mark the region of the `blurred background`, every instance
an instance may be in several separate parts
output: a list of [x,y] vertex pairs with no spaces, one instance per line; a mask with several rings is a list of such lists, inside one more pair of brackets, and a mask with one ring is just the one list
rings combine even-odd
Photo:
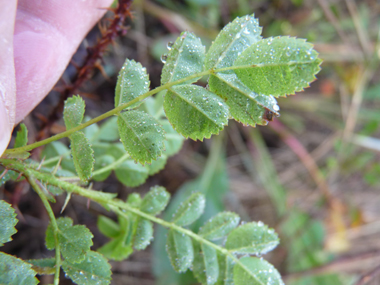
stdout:
[[[221,134],[203,142],[187,140],[178,154],[169,158],[164,169],[149,178],[145,184],[135,188],[125,187],[112,173],[105,181],[93,183],[92,188],[117,193],[123,200],[132,192],[146,193],[151,185],[163,185],[174,197],[173,204],[195,188],[207,195],[207,217],[225,209],[237,212],[244,221],[261,221],[275,229],[280,236],[281,242],[277,249],[264,257],[280,271],[287,285],[380,284],[380,72],[378,68],[380,55],[380,2],[376,0],[357,1],[351,0],[288,0],[284,1],[214,0],[138,0],[133,2],[123,35],[113,38],[113,45],[108,45],[88,80],[82,82],[75,91],[84,97],[87,105],[86,116],[95,117],[113,108],[114,90],[118,72],[126,58],[134,59],[147,68],[152,88],[159,86],[162,66],[161,55],[167,53],[167,43],[176,39],[182,30],[193,31],[208,47],[221,28],[238,16],[254,13],[263,28],[263,37],[287,35],[306,39],[314,44],[323,61],[318,79],[304,92],[278,100],[282,115],[266,126],[247,127],[232,121]],[[26,259],[53,256],[44,246],[44,233],[49,219],[38,197],[25,183],[6,183],[2,190],[14,203],[22,214],[14,241],[5,245],[2,250]],[[113,262],[113,284],[137,284],[142,285],[165,284],[197,284],[190,271],[180,276],[172,270],[164,249],[165,230],[157,227],[155,240],[148,250],[133,253],[126,261]],[[30,135],[29,142],[36,140],[46,119],[58,103],[63,89],[75,80],[77,67],[81,65],[115,16],[111,11],[106,13],[105,20],[91,31],[80,47],[56,88],[25,120]],[[63,214],[72,217],[75,223],[86,224],[94,234],[94,250],[109,240],[98,231],[96,224],[98,214],[113,216],[93,204],[87,209],[87,202],[74,196]],[[63,120],[57,120],[49,127],[49,132],[56,133],[64,130]],[[58,196],[54,209],[58,215],[64,201],[64,197]],[[41,285],[52,282],[51,276],[41,276]],[[36,152],[33,157],[40,160],[43,154]],[[71,284],[69,280],[62,280],[62,284]]]

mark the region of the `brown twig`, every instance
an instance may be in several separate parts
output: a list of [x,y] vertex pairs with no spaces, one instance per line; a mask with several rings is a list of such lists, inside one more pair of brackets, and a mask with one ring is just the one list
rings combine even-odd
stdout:
[[[340,272],[344,272],[350,274],[357,273],[370,266],[379,262],[379,255],[380,251],[375,249],[370,251],[348,256],[341,257],[327,264],[307,270],[300,272],[293,273],[289,274],[283,276],[285,282],[289,282],[303,277],[324,274]],[[369,274],[374,274],[373,277],[379,272],[372,269],[368,274],[363,275],[366,276]],[[378,267],[374,268],[378,270]],[[366,283],[360,284],[362,285]]]
[[329,22],[333,25],[339,36],[346,45],[348,45],[350,42],[347,37],[343,30],[341,28],[336,17],[335,16],[332,12],[330,8],[327,0],[318,0],[319,4],[321,7],[325,15]]
[[372,270],[364,274],[355,284],[356,285],[364,285],[371,281],[376,275],[380,274],[380,265],[379,265]]
[[94,69],[99,68],[101,60],[107,47],[115,41],[116,37],[125,34],[126,30],[124,23],[127,17],[131,17],[130,8],[132,0],[119,0],[118,7],[115,9],[110,10],[114,12],[114,17],[108,27],[100,26],[100,29],[102,33],[102,37],[98,41],[93,47],[87,49],[88,53],[82,65],[77,68],[77,73],[73,79],[72,84],[68,85],[62,90],[59,102],[54,108],[47,119],[43,124],[36,140],[40,140],[45,138],[49,135],[51,126],[61,117],[64,105],[64,101],[72,94],[76,92],[91,76]]
[[287,131],[280,121],[274,119],[269,125],[270,128],[276,132],[289,147],[298,157],[304,165],[315,182],[328,203],[331,204],[332,197],[328,186],[320,170],[319,170],[318,166],[313,158],[299,141],[291,134]]

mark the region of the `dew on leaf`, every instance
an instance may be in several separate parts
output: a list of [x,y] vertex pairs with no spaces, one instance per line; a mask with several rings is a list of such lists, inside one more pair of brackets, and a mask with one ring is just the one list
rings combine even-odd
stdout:
[[164,54],[161,56],[161,59],[162,63],[166,63],[166,62],[168,55]]
[[170,40],[167,44],[167,49],[170,50],[173,48],[171,47],[175,44],[171,41]]

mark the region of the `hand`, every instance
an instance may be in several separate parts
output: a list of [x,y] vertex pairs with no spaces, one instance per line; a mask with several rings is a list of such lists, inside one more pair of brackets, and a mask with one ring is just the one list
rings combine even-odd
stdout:
[[88,32],[104,14],[106,10],[102,9],[110,6],[113,0],[57,0],[53,1],[23,0],[0,0],[0,128],[0,156],[8,145],[14,125],[21,121],[50,91],[60,77],[78,46]]

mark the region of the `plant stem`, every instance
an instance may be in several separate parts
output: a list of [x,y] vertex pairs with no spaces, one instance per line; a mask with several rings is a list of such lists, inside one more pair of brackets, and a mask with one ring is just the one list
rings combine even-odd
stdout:
[[[30,176],[53,185],[64,189],[69,192],[71,192],[94,201],[102,205],[106,205],[119,214],[126,215],[119,209],[124,209],[141,217],[166,227],[187,235],[197,241],[197,242],[205,244],[211,247],[230,258],[251,276],[257,279],[258,284],[263,284],[257,276],[255,275],[245,266],[240,261],[232,252],[207,240],[193,232],[187,229],[181,227],[175,224],[161,219],[143,212],[139,209],[132,207],[123,201],[116,199],[112,199],[112,194],[102,192],[83,188],[79,186],[61,180],[51,175],[51,173],[43,173],[37,170],[28,167],[22,163],[15,160],[7,159],[0,159],[0,163],[7,167],[20,172],[26,173]],[[54,215],[46,198],[39,187],[35,188],[40,190],[39,194],[44,203],[45,206],[51,210],[47,212],[53,217],[51,217],[54,230],[58,232],[58,229]],[[30,182],[33,187],[37,184],[31,179]],[[59,245],[56,241],[56,246],[60,246]],[[54,220],[55,226],[53,223]]]
[[209,71],[200,72],[179,80],[165,84],[137,97],[134,99],[111,110],[80,125],[76,127],[66,131],[53,136],[44,140],[36,142],[32,144],[17,148],[5,150],[4,154],[13,154],[25,152],[47,144],[65,137],[69,137],[71,134],[83,129],[91,125],[118,113],[126,108],[151,96],[161,91],[168,89],[173,86],[183,83],[187,81],[198,77],[202,77],[211,73],[210,69]]
[[39,196],[47,212],[50,219],[50,222],[53,228],[54,237],[55,245],[55,266],[54,285],[58,285],[59,283],[59,279],[61,263],[60,250],[60,245],[58,239],[58,231],[59,231],[56,219],[52,209],[45,195],[42,190],[36,182],[31,171],[27,170],[24,174],[26,177],[28,181],[35,191]]

